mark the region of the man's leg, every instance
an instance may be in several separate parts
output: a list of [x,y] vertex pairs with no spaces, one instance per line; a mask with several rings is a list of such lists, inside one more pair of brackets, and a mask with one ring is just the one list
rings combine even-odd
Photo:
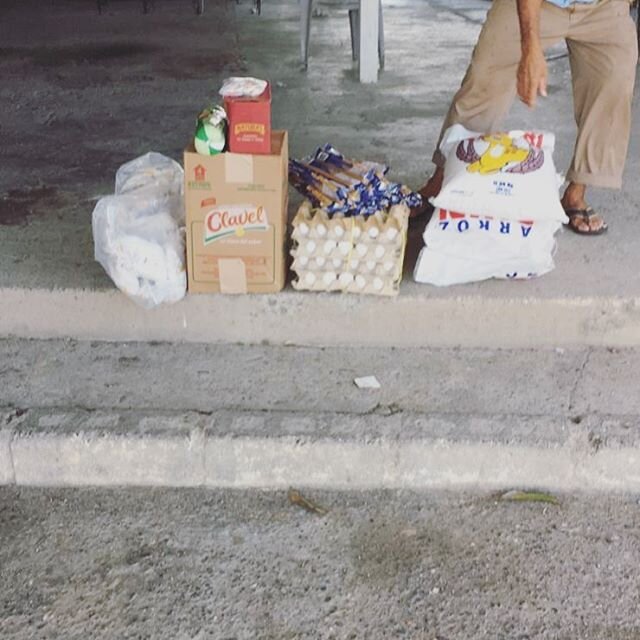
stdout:
[[[460,123],[470,130],[487,133],[498,130],[516,95],[516,75],[521,56],[521,43],[516,0],[494,0],[482,30],[469,67],[460,89],[455,96],[444,122],[433,158],[437,170],[420,192],[426,200],[440,192],[443,175],[444,159],[438,148],[444,132],[454,124]],[[547,48],[567,37],[569,26],[569,12],[545,2],[541,16],[541,36],[543,47]]]
[[[629,14],[628,0],[609,0],[592,9],[583,9],[573,14],[567,42],[569,48],[573,83],[575,116],[578,127],[578,132],[573,161],[567,177],[570,183],[563,198],[564,209],[588,210],[585,194],[587,186],[620,188],[628,146],[631,121],[631,106],[637,63],[637,37],[634,23]],[[605,227],[601,216],[593,215],[574,222],[578,230],[583,232],[596,231]]]

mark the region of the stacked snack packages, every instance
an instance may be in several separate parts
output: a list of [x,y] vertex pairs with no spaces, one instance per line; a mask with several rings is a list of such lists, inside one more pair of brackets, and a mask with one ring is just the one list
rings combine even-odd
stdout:
[[420,205],[420,197],[401,185],[389,182],[385,177],[389,167],[374,162],[355,162],[347,159],[330,145],[326,145],[304,162],[292,160],[289,166],[290,182],[308,198],[300,207],[293,221],[292,269],[296,276],[292,284],[297,290],[336,291],[382,295],[396,295],[401,281],[410,206]]
[[555,235],[567,218],[558,197],[559,182],[552,156],[556,139],[551,133],[515,131],[489,135],[475,134],[456,124],[445,135],[440,148],[446,158],[444,183],[440,194],[432,201],[435,211],[424,232],[425,247],[421,251],[414,272],[415,281],[442,286],[484,280],[489,278],[528,279],[542,275],[554,269]]

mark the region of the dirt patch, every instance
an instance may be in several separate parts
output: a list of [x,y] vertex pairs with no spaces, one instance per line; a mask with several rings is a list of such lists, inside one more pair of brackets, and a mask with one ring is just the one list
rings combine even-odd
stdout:
[[45,214],[60,204],[62,199],[57,189],[49,186],[42,186],[30,189],[16,189],[10,190],[0,198],[0,225],[7,226],[27,226],[31,218]]
[[163,77],[177,80],[194,79],[208,79],[212,74],[224,71],[232,73],[247,72],[247,62],[237,50],[219,52],[211,51],[195,55],[168,56],[158,60],[152,60],[153,69],[156,74]]
[[157,46],[132,42],[77,44],[59,47],[42,47],[19,49],[13,51],[21,51],[23,56],[29,56],[36,65],[47,67],[55,67],[69,64],[86,63],[94,64],[107,63],[120,59],[136,57],[149,54],[158,50]]

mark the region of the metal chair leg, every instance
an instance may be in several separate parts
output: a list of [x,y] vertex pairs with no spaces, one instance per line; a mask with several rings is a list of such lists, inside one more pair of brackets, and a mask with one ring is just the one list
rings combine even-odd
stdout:
[[350,9],[348,13],[349,13],[350,30],[351,38],[352,58],[354,62],[358,60],[359,56],[360,25],[359,24],[359,9]]
[[382,69],[384,69],[385,59],[385,47],[384,36],[383,15],[382,0],[379,0],[379,23],[378,46],[378,51],[380,67]]
[[308,66],[309,51],[310,31],[312,11],[312,0],[300,0],[301,19],[300,26],[301,48],[301,62],[306,70]]

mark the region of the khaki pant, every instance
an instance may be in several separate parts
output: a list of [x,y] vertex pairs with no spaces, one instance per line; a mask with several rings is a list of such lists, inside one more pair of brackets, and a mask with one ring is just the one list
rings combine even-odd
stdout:
[[[600,187],[620,188],[628,146],[631,121],[631,103],[635,79],[638,50],[635,26],[629,12],[629,0],[601,0],[594,5],[576,4],[566,10],[544,1],[541,17],[541,35],[544,47],[548,48],[564,39],[568,46],[572,76],[575,118],[578,126],[578,134],[572,164],[567,176],[568,181]],[[443,127],[443,132],[453,124],[459,123],[471,130],[485,133],[500,130],[501,122],[516,96],[516,74],[521,55],[521,45],[516,0],[494,0],[481,33],[468,70],[461,87],[454,99]],[[436,165],[443,166],[444,158],[437,150],[433,159]]]

